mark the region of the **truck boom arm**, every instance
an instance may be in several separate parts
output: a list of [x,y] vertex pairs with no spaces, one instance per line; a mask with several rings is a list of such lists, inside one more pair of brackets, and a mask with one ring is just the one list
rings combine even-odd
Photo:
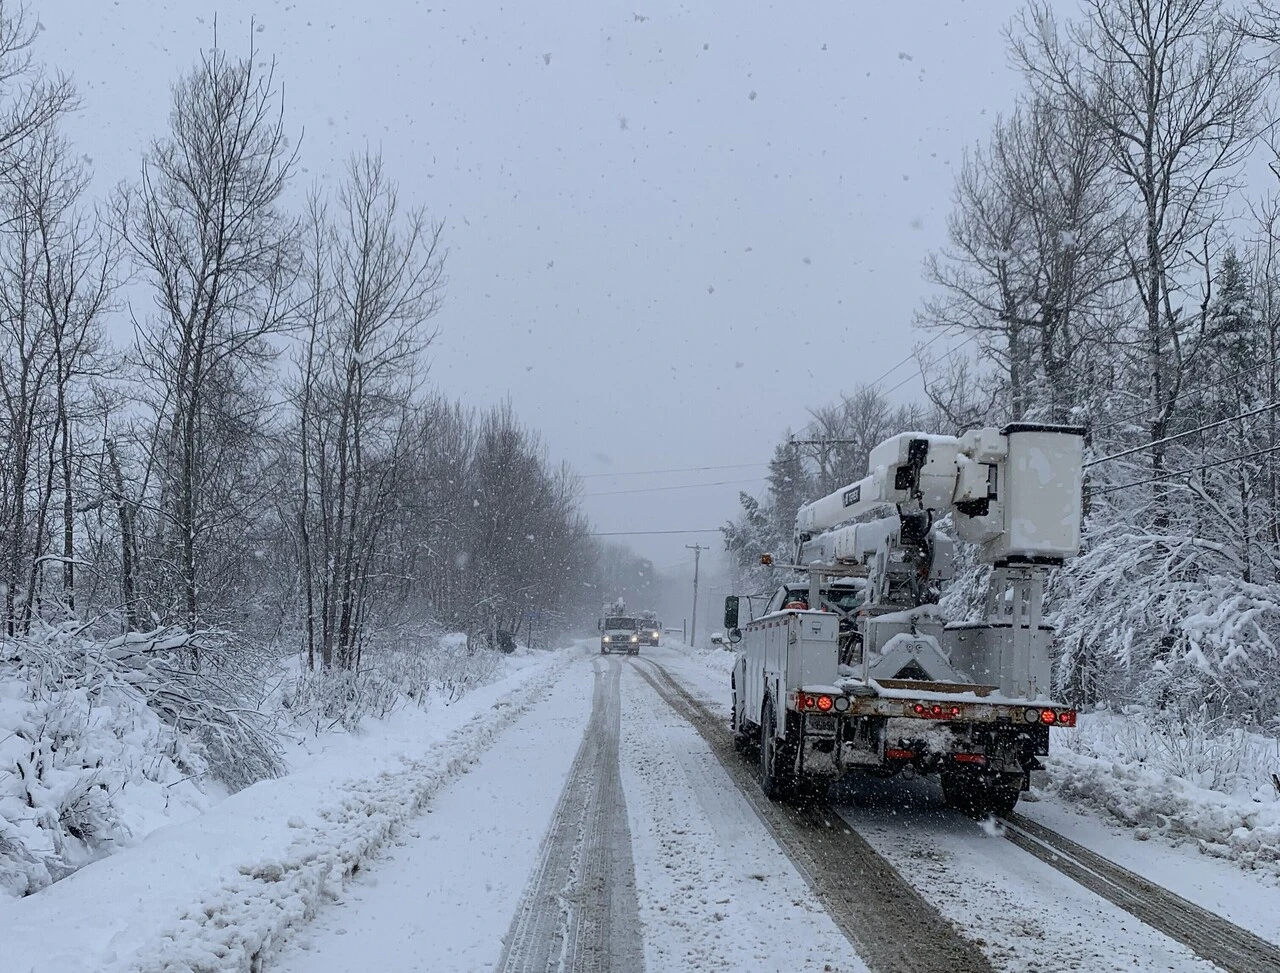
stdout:
[[1075,427],[1020,423],[999,429],[983,428],[955,437],[906,432],[877,445],[870,453],[867,476],[800,508],[795,521],[796,563],[809,564],[816,555],[839,560],[865,558],[870,544],[883,534],[866,522],[870,516],[896,510],[900,525],[896,542],[921,543],[935,521],[951,514],[959,537],[980,544],[980,557],[988,563],[1057,563],[1077,553],[1080,545],[1083,430]]

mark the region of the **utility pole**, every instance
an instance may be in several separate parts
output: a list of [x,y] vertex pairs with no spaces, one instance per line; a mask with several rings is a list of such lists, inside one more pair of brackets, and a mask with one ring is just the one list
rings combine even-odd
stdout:
[[696,623],[698,588],[700,554],[702,550],[707,550],[711,548],[698,545],[684,545],[695,552],[695,572],[693,586],[693,611],[688,644],[694,647],[696,639]]

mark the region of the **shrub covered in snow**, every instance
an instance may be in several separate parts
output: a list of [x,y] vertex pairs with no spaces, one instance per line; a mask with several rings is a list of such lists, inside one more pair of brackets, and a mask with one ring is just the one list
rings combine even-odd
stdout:
[[1173,841],[1192,841],[1205,853],[1231,859],[1249,867],[1265,867],[1280,872],[1280,791],[1271,776],[1280,772],[1280,742],[1270,737],[1233,728],[1220,721],[1179,720],[1156,711],[1133,711],[1126,714],[1101,713],[1082,716],[1078,729],[1058,731],[1048,765],[1050,786],[1065,798],[1090,804],[1133,828],[1140,839],[1158,835]]
[[499,667],[500,653],[470,642],[463,633],[445,633],[429,628],[415,628],[382,634],[362,649],[357,669],[347,670],[338,668],[309,670],[304,663],[283,702],[293,722],[315,733],[334,728],[355,729],[365,717],[384,718],[402,705],[425,707],[435,698],[449,704],[472,689],[492,679]]
[[401,706],[447,705],[497,675],[503,655],[470,645],[464,635],[411,628],[381,635],[363,649],[357,669],[310,670],[299,664],[292,677],[265,653],[221,634],[160,630],[96,642],[69,629],[49,627],[25,638],[0,641],[0,889],[9,894],[27,895],[162,824],[201,812],[221,795],[285,770],[269,703],[276,702],[290,724],[317,734],[330,729],[354,730],[365,717],[384,718]]
[[1054,600],[1062,654],[1058,673],[1062,689],[1084,700],[1138,701],[1156,704],[1187,720],[1229,716],[1235,723],[1280,731],[1280,594],[1275,585],[1243,581],[1233,552],[1227,545],[1194,536],[1139,533],[1124,527],[1095,530],[1087,551],[1061,573]]
[[172,817],[174,802],[193,812],[208,803],[197,782],[234,789],[283,770],[274,737],[254,708],[249,671],[225,638],[161,631],[96,642],[64,629],[49,628],[25,638],[0,641],[0,888],[11,894],[29,894],[129,840],[136,830],[148,830],[153,816]]

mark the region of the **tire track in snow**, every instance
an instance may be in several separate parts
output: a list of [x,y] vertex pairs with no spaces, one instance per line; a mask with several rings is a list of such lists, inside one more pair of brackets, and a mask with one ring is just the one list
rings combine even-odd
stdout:
[[761,792],[753,769],[738,757],[727,725],[650,658],[635,668],[665,702],[694,726],[809,884],[843,934],[854,945],[861,959],[876,973],[918,973],[922,970],[945,970],[949,973],[991,973],[993,968],[987,958],[910,885],[868,843],[822,806],[797,807],[771,803]]
[[541,849],[539,859],[508,932],[497,969],[503,973],[605,973],[610,970],[643,971],[644,959],[629,828],[618,763],[620,724],[620,664],[610,658],[605,671],[596,663],[592,713]]
[[1280,948],[1233,923],[1122,867],[1042,825],[1016,814],[1006,820],[1005,837],[1019,847],[1138,919],[1230,973],[1273,973],[1280,970]]
[[[1158,933],[1189,949],[1193,954],[1230,973],[1280,973],[1280,947],[1235,924],[1118,865],[1042,825],[1015,814],[1008,821],[1005,836],[1010,842],[1135,918]],[[712,722],[713,730],[728,737],[728,732],[714,715],[665,671],[660,674],[687,702],[686,718],[694,722],[697,709]],[[999,956],[993,962],[1003,965]]]

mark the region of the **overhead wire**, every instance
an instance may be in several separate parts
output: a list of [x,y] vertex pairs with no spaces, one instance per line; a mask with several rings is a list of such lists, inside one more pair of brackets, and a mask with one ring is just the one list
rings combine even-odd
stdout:
[[[881,393],[883,395],[888,395],[914,380],[917,376],[913,374],[909,376],[891,388]],[[949,350],[952,352],[957,351],[971,343],[977,338],[976,332]],[[923,378],[923,373],[919,377]]]
[[[865,387],[874,388],[895,371],[915,358],[919,350],[923,350],[942,338],[959,333],[959,326],[939,333],[870,383]],[[889,395],[916,379],[917,375],[913,374],[886,390],[882,391],[882,395]],[[949,350],[953,352],[962,348],[976,340],[978,334],[973,334]],[[814,418],[802,428],[799,434],[793,434],[793,439],[814,427],[818,420]]]
[[891,374],[916,357],[919,351],[930,346],[942,338],[958,332],[960,327],[956,326],[942,331],[913,351],[900,361],[878,377],[869,383],[869,387],[875,387]]
[[721,533],[721,527],[706,529],[672,529],[650,530],[591,532],[589,536],[603,537],[608,536],[641,536],[664,535]]
[[584,497],[594,497],[611,496],[690,489],[761,482],[764,477],[753,477],[744,479],[687,484],[679,484],[671,485],[596,492],[583,494]]
[[[1252,410],[1088,462],[1085,468],[1133,455],[1278,408],[1279,401]],[[1153,483],[1279,452],[1279,446],[1185,468],[1123,484],[1087,489],[1088,495],[1100,495]],[[768,463],[735,464],[583,474],[581,478],[619,477],[768,467]],[[762,478],[756,478],[628,489],[584,494],[588,497],[658,492],[760,482]],[[1171,404],[1191,392],[1201,393],[1215,389],[1271,365],[1280,364],[1280,356],[1243,369],[1208,385],[1186,390],[1171,400]],[[637,536],[675,534],[718,533],[720,528],[708,529],[593,532],[592,536]],[[1114,419],[1094,430],[1095,435],[1156,411],[1156,406]],[[873,388],[915,357],[913,352],[877,377],[869,386]],[[887,396],[917,378],[913,373],[882,393]],[[959,329],[948,329],[937,334],[921,347],[928,347]],[[956,351],[972,343],[977,338],[974,333],[950,350]],[[816,418],[802,428],[801,433],[818,423]]]
[[629,476],[652,475],[682,472],[719,471],[724,470],[767,467],[769,463],[745,463],[714,466],[709,466],[674,468],[654,470],[636,470],[612,473],[606,472],[579,474],[579,479]]
[[1222,466],[1236,462],[1242,462],[1274,453],[1280,452],[1280,445],[1263,449],[1185,468],[1122,484],[1086,489],[1087,496],[1096,496],[1158,482],[1166,481],[1173,478]]
[[[1220,387],[1267,366],[1271,365],[1280,364],[1280,356],[1256,364],[1240,371],[1230,374],[1219,380],[1204,386],[1186,387],[1170,400],[1168,405],[1174,404],[1186,394],[1191,392],[1202,393]],[[1166,406],[1153,406],[1112,420],[1105,424],[1091,429],[1095,435],[1109,430],[1157,411]]]
[[1261,414],[1280,407],[1280,400],[1264,406],[1173,435],[1092,460],[1084,464],[1085,469],[1107,462],[1122,458],[1189,437],[1198,433],[1220,427],[1229,423]]
[[[668,492],[678,490],[762,482],[762,477],[745,479],[624,489],[583,494],[583,498],[626,495],[655,492]],[[669,468],[658,470],[640,470],[611,473],[604,472],[579,475],[581,479],[609,477],[652,475],[687,472],[698,472],[769,467],[770,463],[748,463],[698,467]],[[910,362],[922,350],[942,339],[957,333],[961,329],[957,327],[943,330],[874,379],[867,387],[874,388],[899,369]],[[719,528],[707,530],[669,530],[647,531],[595,532],[591,536],[636,536],[689,533],[719,533]],[[916,378],[914,373],[882,394],[890,394]],[[963,348],[975,339],[977,335],[971,335],[952,350]],[[801,433],[816,426],[818,419],[813,419],[801,429]]]

